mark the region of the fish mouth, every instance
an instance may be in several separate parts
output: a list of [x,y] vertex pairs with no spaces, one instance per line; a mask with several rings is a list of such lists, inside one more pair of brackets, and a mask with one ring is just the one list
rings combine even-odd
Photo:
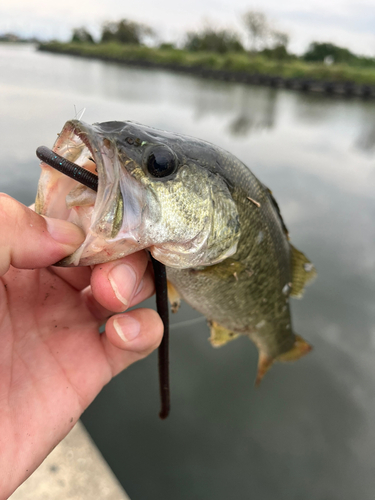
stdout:
[[[91,265],[127,255],[139,249],[139,239],[136,235],[141,219],[143,197],[138,184],[120,163],[115,143],[103,133],[98,124],[90,125],[78,120],[71,120],[65,124],[54,145],[52,151],[73,163],[93,173],[98,176],[98,191],[96,192],[42,162],[42,173],[39,181],[38,192],[35,205],[37,213],[50,217],[66,220],[75,224],[83,230],[86,236],[82,245],[71,255],[56,264],[66,266]],[[124,204],[124,190],[126,191],[127,209],[125,215]]]

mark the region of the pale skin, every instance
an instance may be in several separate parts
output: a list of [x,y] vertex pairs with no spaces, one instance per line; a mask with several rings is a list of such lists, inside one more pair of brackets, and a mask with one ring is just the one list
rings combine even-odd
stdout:
[[[128,307],[138,304],[154,292],[152,271],[145,252],[140,252],[122,259],[90,268],[59,268],[50,266],[75,250],[83,240],[82,230],[67,222],[43,218],[7,195],[0,194],[0,438],[0,500],[6,499],[36,468],[73,427],[82,413],[100,391],[113,377],[136,361],[142,359],[158,347],[162,337],[163,326],[157,313],[146,308],[123,313]],[[99,327],[108,319],[104,333],[99,335]]]

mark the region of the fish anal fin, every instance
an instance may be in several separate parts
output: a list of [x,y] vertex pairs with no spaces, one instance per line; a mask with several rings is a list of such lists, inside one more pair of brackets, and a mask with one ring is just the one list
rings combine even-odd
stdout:
[[258,365],[257,375],[255,383],[255,385],[257,388],[260,384],[264,376],[267,372],[273,363],[274,359],[266,354],[262,351],[260,350],[259,352]]
[[306,355],[312,350],[312,346],[307,342],[299,335],[295,335],[295,341],[293,347],[288,351],[276,357],[277,361],[285,362],[294,361]]
[[240,334],[234,332],[220,325],[214,321],[209,322],[210,330],[211,336],[210,334],[209,340],[213,347],[220,347],[240,336]]
[[172,313],[176,313],[178,310],[180,306],[181,302],[181,298],[179,294],[172,283],[168,280],[167,281],[167,287],[168,299],[171,305],[171,309]]
[[315,278],[317,274],[316,270],[314,266],[307,258],[303,253],[298,250],[292,245],[290,245],[292,253],[292,287],[290,295],[293,297],[302,297],[304,291],[304,287]]

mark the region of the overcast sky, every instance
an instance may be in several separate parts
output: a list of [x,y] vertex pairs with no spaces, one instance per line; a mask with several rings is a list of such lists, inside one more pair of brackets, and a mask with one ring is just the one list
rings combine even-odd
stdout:
[[85,25],[94,33],[99,33],[100,24],[106,20],[117,20],[125,18],[148,24],[158,32],[161,39],[171,41],[181,37],[185,31],[199,29],[206,20],[219,27],[241,28],[240,15],[248,9],[262,10],[277,28],[290,34],[290,49],[301,54],[312,40],[329,41],[349,48],[357,53],[375,56],[375,0],[265,0],[254,2],[243,0],[191,0],[184,2],[176,0],[11,0],[0,0],[0,33],[13,32],[26,36],[35,36],[46,39],[56,38],[65,40],[69,38],[73,27]]

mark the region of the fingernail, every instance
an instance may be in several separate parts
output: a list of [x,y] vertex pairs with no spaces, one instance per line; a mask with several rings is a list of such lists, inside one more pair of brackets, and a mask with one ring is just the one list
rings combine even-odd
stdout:
[[112,269],[109,274],[108,277],[115,295],[120,302],[121,302],[127,307],[133,295],[137,279],[135,272],[132,267],[125,264],[119,264]]
[[47,230],[53,239],[59,243],[72,246],[76,248],[84,241],[85,237],[84,233],[79,227],[74,224],[64,220],[57,219],[44,217],[46,221]]
[[124,342],[128,342],[136,338],[140,332],[140,324],[137,320],[130,316],[121,316],[115,318],[113,324],[116,331],[119,336]]

